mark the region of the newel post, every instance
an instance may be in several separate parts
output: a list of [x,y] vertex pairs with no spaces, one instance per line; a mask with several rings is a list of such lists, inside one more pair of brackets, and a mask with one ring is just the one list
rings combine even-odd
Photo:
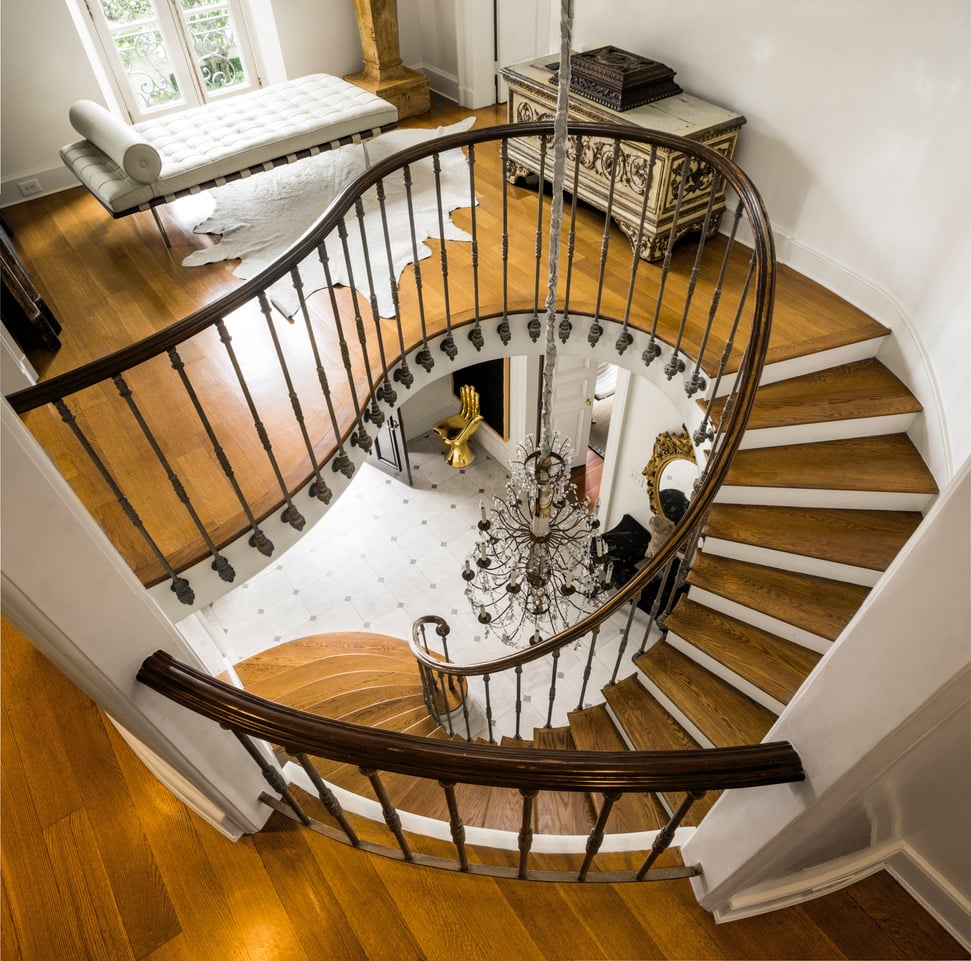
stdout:
[[424,114],[430,110],[430,84],[428,78],[419,72],[403,65],[400,57],[397,9],[396,0],[353,0],[363,51],[364,69],[361,73],[345,76],[347,80],[394,104],[401,119]]

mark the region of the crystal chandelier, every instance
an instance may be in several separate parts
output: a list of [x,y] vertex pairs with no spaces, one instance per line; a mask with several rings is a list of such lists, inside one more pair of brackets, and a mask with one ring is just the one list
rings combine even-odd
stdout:
[[555,326],[560,229],[562,221],[567,131],[567,101],[570,83],[570,25],[572,18],[572,0],[563,0],[558,98],[552,142],[553,162],[548,296],[546,302],[546,344],[544,361],[540,436],[538,442],[530,435],[519,449],[503,498],[495,497],[491,511],[480,503],[479,539],[462,572],[467,594],[478,621],[498,634],[505,643],[515,646],[525,640],[526,630],[531,629],[530,644],[563,630],[594,609],[598,599],[609,586],[612,574],[595,511],[591,515],[587,499],[579,500],[571,480],[572,451],[569,440],[560,440],[551,427],[552,384],[556,361]]

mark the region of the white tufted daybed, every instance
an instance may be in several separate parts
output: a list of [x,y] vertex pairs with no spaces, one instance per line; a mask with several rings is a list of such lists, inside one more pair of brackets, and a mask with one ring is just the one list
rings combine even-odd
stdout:
[[276,84],[202,106],[129,126],[93,101],[79,100],[70,110],[71,124],[85,138],[58,151],[65,164],[114,218],[150,209],[166,244],[171,245],[154,207],[185,196],[394,128],[398,119],[396,106],[336,76],[317,74]]

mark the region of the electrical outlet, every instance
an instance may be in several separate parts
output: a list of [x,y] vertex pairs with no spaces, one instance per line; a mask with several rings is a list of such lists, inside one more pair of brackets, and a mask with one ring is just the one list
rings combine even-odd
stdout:
[[36,178],[17,183],[18,188],[23,196],[28,197],[36,195],[42,192],[42,186],[38,179]]

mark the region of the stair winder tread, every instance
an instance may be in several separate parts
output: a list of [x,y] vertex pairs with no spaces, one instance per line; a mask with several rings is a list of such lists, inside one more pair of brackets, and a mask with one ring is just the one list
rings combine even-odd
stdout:
[[840,581],[787,571],[734,559],[699,552],[688,578],[690,584],[828,640],[835,640],[858,609],[869,592],[869,588]]
[[683,597],[665,621],[665,628],[782,703],[788,703],[818,661],[820,655],[754,626]]
[[922,515],[915,511],[864,510],[745,505],[716,503],[706,520],[705,536],[873,570],[885,570],[922,520]]
[[775,721],[775,715],[664,642],[660,642],[643,654],[635,658],[636,665],[663,694],[682,711],[685,717],[717,747],[739,746],[760,743]]
[[905,433],[871,437],[739,450],[726,477],[726,486],[868,491],[935,495],[937,487],[930,472],[914,446]]
[[[921,412],[922,406],[901,381],[876,359],[869,359],[828,368],[760,387],[757,393],[753,410],[747,426],[750,430]],[[712,416],[717,424],[724,407],[725,399],[719,399],[713,406]]]

